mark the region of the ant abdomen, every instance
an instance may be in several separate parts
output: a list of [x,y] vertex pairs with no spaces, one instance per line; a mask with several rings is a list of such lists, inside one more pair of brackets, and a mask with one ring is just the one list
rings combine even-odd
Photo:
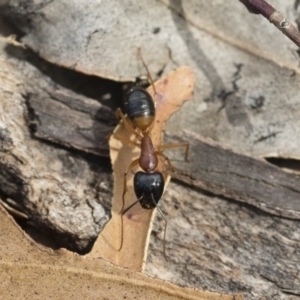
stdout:
[[155,105],[153,100],[150,94],[145,90],[139,87],[135,87],[130,89],[128,93],[126,98],[125,107],[127,115],[132,122],[137,127],[143,132],[147,131],[150,127],[154,120],[155,116]]
[[135,174],[134,179],[134,190],[135,194],[141,205],[145,209],[152,209],[157,207],[157,204],[161,198],[164,190],[164,178],[161,172],[145,173],[140,171]]

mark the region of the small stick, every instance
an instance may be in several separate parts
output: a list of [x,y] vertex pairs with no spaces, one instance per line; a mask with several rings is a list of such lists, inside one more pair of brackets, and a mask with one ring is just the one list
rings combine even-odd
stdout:
[[300,33],[296,27],[290,22],[278,11],[264,0],[239,0],[240,2],[244,4],[250,13],[259,14],[263,15],[266,18],[288,37],[291,40],[299,47],[300,47]]

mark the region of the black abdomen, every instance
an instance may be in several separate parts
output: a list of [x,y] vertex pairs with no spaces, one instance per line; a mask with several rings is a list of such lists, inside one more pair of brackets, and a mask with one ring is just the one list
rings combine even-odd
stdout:
[[126,112],[129,118],[133,121],[137,118],[144,117],[155,116],[155,107],[154,102],[151,96],[147,91],[143,89],[138,87],[134,87],[129,91],[127,95],[125,104]]

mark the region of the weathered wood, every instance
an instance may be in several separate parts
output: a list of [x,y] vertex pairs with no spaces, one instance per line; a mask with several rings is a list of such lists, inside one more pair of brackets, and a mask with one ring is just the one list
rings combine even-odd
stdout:
[[[71,126],[90,123],[89,129],[112,128],[108,121],[113,113],[93,100],[77,95],[55,83],[28,63],[8,57],[5,53],[0,53],[0,192],[2,200],[13,199],[7,203],[16,203],[17,208],[28,216],[28,221],[47,234],[51,234],[55,240],[60,246],[82,252],[87,252],[109,217],[109,213],[112,183],[111,179],[109,161],[101,158],[76,151],[72,153],[57,145],[42,142],[34,138],[29,129],[33,124],[33,116],[38,135],[46,129],[47,138],[54,141],[53,135],[50,139],[49,132],[58,136],[55,141],[67,147],[69,142],[74,147],[71,142],[72,135],[67,135],[75,129]],[[103,154],[105,150],[106,137],[103,129],[101,139],[97,140],[94,131],[92,136],[99,153]],[[90,152],[91,142],[82,138],[80,146]],[[27,103],[36,104],[34,111]],[[103,111],[103,118],[96,114]],[[59,140],[63,134],[64,140]],[[60,110],[56,107],[65,108]],[[94,111],[95,106],[98,110]]]
[[180,185],[176,182],[171,182],[166,192],[160,202],[160,207],[168,222],[167,237],[166,241],[168,262],[164,261],[163,250],[163,242],[164,220],[158,214],[154,222],[154,229],[151,237],[145,274],[159,277],[180,285],[195,287],[200,286],[204,289],[227,292],[241,292],[247,300],[263,299],[268,300],[300,300],[300,294],[300,230],[299,221],[282,218],[270,215],[250,206],[206,194],[189,186]]
[[99,155],[108,157],[108,144],[107,140],[109,135],[113,130],[117,122],[112,110],[102,105],[97,101],[81,96],[70,95],[65,91],[52,91],[48,93],[29,94],[27,102],[29,106],[31,119],[30,121],[33,128],[34,136],[55,142],[65,146],[70,146],[81,150]]
[[300,219],[300,177],[283,171],[279,168],[267,162],[243,155],[224,148],[219,144],[209,139],[205,139],[198,135],[186,132],[180,136],[180,141],[188,141],[191,147],[190,156],[190,163],[177,161],[174,164],[178,170],[171,175],[176,178],[190,185],[218,195],[246,203],[254,206],[262,210],[275,215],[295,219]]

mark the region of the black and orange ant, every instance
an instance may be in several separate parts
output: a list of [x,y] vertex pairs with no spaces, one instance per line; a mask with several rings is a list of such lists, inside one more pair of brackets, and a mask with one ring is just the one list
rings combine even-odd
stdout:
[[[163,158],[168,165],[170,169],[174,170],[170,160],[160,151],[163,149],[181,147],[185,147],[185,161],[189,152],[189,143],[166,144],[155,147],[152,142],[151,135],[155,119],[155,103],[151,95],[143,88],[137,86],[130,89],[126,96],[125,109],[127,117],[123,114],[121,110],[117,109],[116,113],[117,117],[121,118],[126,129],[136,137],[137,141],[133,141],[124,137],[119,135],[115,135],[116,138],[130,144],[135,145],[141,149],[140,157],[132,161],[124,173],[122,204],[122,208],[120,212],[121,217],[139,202],[144,209],[152,209],[157,208],[165,222],[164,239],[163,248],[164,254],[166,261],[165,242],[167,225],[167,221],[163,213],[157,205],[162,196],[164,190],[165,180],[163,175],[157,168],[159,161],[159,157]],[[143,170],[134,174],[134,190],[137,200],[124,210],[125,197],[127,190],[127,173],[138,165]],[[147,72],[148,79],[149,79],[153,88],[155,98],[156,92],[155,87],[147,66],[144,61],[139,50],[140,58]],[[121,250],[123,242],[123,230],[122,228],[121,243],[119,250]]]

